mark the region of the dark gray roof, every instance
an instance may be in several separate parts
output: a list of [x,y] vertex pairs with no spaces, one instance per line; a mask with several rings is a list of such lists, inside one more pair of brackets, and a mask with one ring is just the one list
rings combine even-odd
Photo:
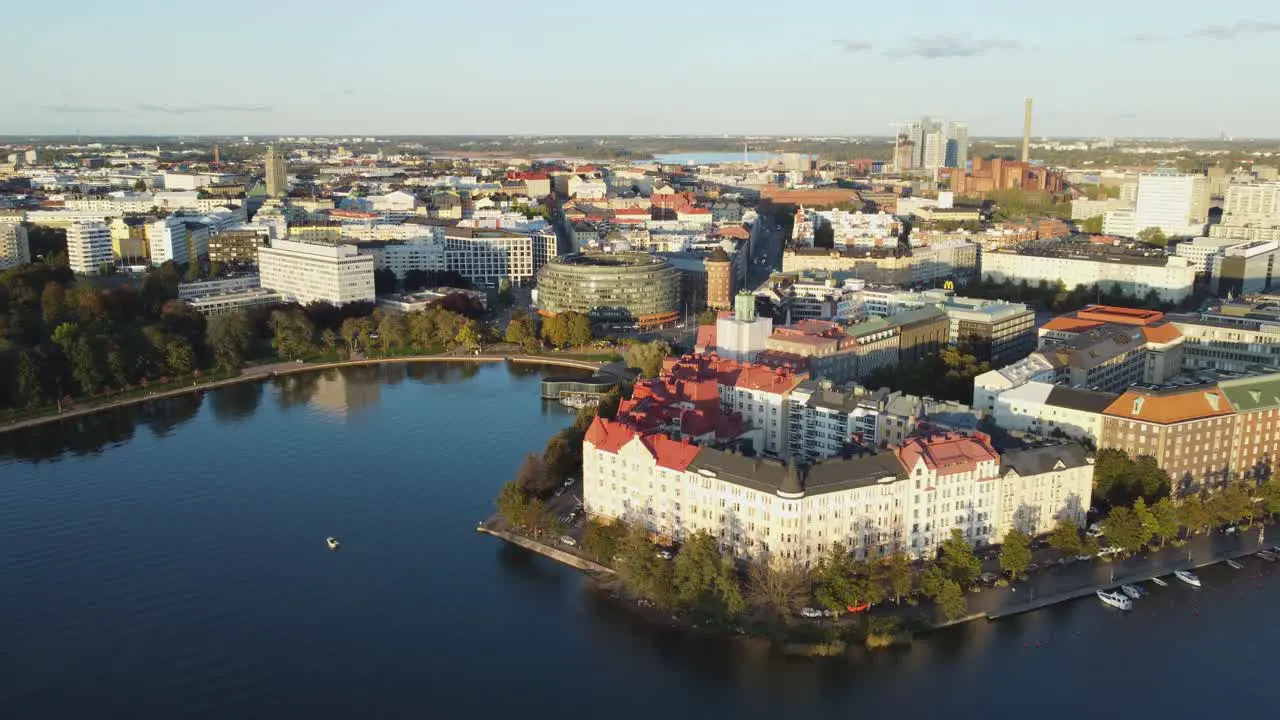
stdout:
[[934,306],[925,307],[896,313],[885,318],[888,324],[903,327],[928,322],[947,321],[946,312]]
[[1108,407],[1118,398],[1118,394],[1060,386],[1054,386],[1046,399],[1046,404],[1061,407],[1089,412],[1100,413]]
[[1022,476],[1037,475],[1052,471],[1059,461],[1068,469],[1089,464],[1090,454],[1079,443],[1066,443],[1059,445],[1010,452],[1001,456],[1001,474],[1013,470]]
[[[905,471],[893,453],[885,452],[852,457],[848,459],[834,459],[823,461],[806,468],[797,468],[800,482],[807,495],[838,491],[872,485],[887,477],[896,478],[905,477]],[[730,452],[703,447],[688,468],[692,472],[703,470],[713,473],[716,478],[758,491],[770,493],[787,492],[787,467],[777,460],[739,455]]]

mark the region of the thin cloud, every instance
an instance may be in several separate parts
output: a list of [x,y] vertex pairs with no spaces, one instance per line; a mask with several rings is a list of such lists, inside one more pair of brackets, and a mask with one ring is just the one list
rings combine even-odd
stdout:
[[906,45],[888,53],[892,55],[902,55],[930,60],[974,57],[991,52],[1016,49],[1020,46],[1015,42],[997,38],[971,38],[950,34],[939,34],[930,36],[918,36],[909,39]]
[[1280,32],[1280,23],[1267,21],[1257,21],[1241,20],[1229,25],[1212,25],[1194,29],[1188,33],[1188,37],[1218,40],[1230,40],[1246,34],[1266,34]]
[[175,115],[216,112],[245,113],[264,113],[274,111],[274,106],[268,105],[245,104],[241,105],[231,104],[164,105],[148,103],[138,103],[135,108],[138,112],[147,113],[159,113]]
[[111,113],[120,112],[121,108],[113,106],[90,105],[74,104],[57,104],[55,105],[46,106],[47,110],[57,113],[66,113],[70,114],[79,113]]
[[842,49],[845,53],[856,54],[868,51],[873,49],[872,43],[859,40],[837,40],[836,45]]
[[1128,40],[1135,43],[1142,44],[1154,44],[1166,41],[1168,38],[1162,35],[1154,34],[1137,34],[1129,37]]

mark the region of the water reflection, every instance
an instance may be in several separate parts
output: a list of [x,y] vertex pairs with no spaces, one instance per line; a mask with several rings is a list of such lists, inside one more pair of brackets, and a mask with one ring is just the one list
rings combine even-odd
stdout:
[[[219,423],[242,423],[258,411],[269,383],[278,408],[313,407],[344,421],[370,411],[380,403],[383,384],[393,386],[410,380],[429,385],[466,383],[479,373],[483,364],[471,362],[431,362],[358,366],[277,376],[263,382],[245,382],[210,391],[182,395],[0,434],[0,457],[36,461],[56,459],[63,454],[82,455],[100,453],[103,449],[132,440],[139,424],[147,426],[155,437],[163,438],[196,416],[207,394],[213,418]],[[552,370],[552,366],[503,363],[509,376],[516,378],[536,377]],[[556,402],[542,403],[542,415],[563,414],[566,410]],[[554,367],[556,375],[591,374],[586,371]],[[521,399],[536,402],[536,396],[525,398]]]

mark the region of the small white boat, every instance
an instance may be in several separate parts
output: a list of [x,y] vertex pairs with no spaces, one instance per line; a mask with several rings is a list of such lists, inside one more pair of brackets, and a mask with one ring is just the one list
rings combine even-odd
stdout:
[[1128,611],[1132,609],[1132,600],[1124,595],[1119,593],[1098,590],[1095,594],[1106,604],[1119,609]]
[[1161,578],[1157,577],[1153,577],[1149,579],[1155,584],[1162,587],[1167,587],[1168,585],[1167,581],[1166,581]]
[[1226,559],[1226,564],[1232,568],[1237,570],[1242,569],[1243,565],[1233,559]]
[[326,543],[330,550],[337,550],[340,546],[339,540],[331,536],[326,539]]
[[1270,551],[1266,550],[1260,550],[1255,554],[1260,558],[1269,562],[1275,562],[1277,559],[1277,555]]
[[1139,587],[1129,584],[1125,584],[1120,587],[1121,591],[1130,598],[1135,600],[1140,598],[1144,593]]
[[1186,583],[1195,587],[1201,587],[1201,582],[1197,575],[1190,571],[1184,570],[1177,570],[1174,574],[1178,579]]

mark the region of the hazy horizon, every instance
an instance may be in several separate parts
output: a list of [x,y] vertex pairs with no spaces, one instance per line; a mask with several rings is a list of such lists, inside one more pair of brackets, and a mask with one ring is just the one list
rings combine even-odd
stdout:
[[509,0],[429,6],[394,0],[334,12],[243,0],[225,0],[213,16],[205,6],[141,0],[114,6],[73,0],[56,5],[24,3],[6,11],[8,49],[18,68],[0,78],[0,135],[183,136],[289,135],[712,136],[887,136],[891,124],[927,116],[967,120],[973,137],[1020,137],[1024,97],[1035,98],[1034,136],[1196,139],[1280,136],[1280,99],[1259,89],[1266,73],[1247,83],[1247,71],[1273,65],[1269,44],[1280,34],[1280,12],[1260,0],[1242,0],[1216,16],[1190,0],[1170,0],[1159,7],[1085,0],[1063,7],[1032,7],[1014,0],[977,0],[964,4],[922,0],[908,12],[894,6],[857,7],[832,0],[798,0],[787,5],[746,6],[724,0],[596,5],[589,11]]

